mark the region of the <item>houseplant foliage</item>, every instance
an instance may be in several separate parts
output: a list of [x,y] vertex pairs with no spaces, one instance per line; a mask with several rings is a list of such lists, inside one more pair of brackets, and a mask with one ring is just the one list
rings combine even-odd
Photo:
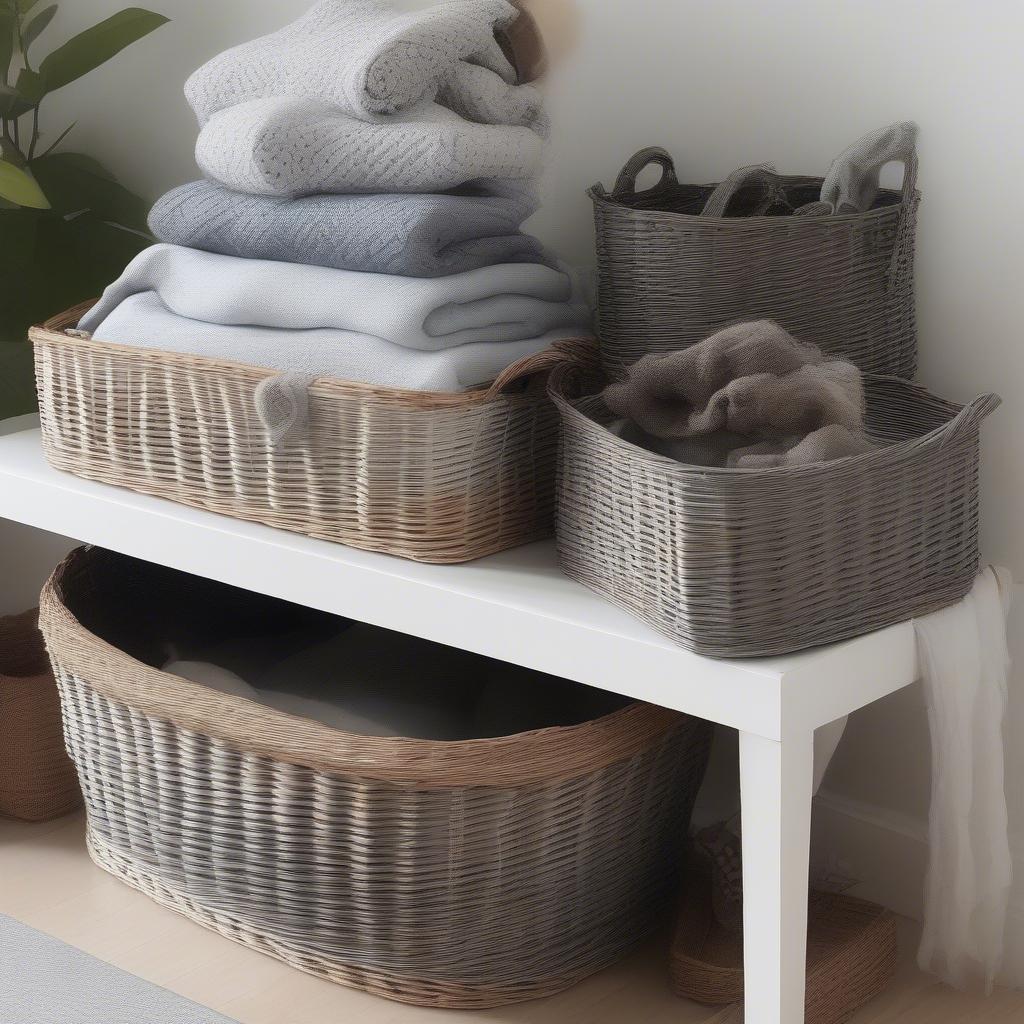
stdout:
[[28,326],[98,293],[149,240],[146,231],[147,204],[121,185],[99,161],[64,147],[74,124],[52,133],[44,129],[46,98],[108,61],[127,46],[167,23],[166,17],[138,8],[124,9],[40,57],[40,38],[58,13],[58,6],[41,0],[0,0],[0,313],[0,420],[35,408],[31,347],[25,339]]

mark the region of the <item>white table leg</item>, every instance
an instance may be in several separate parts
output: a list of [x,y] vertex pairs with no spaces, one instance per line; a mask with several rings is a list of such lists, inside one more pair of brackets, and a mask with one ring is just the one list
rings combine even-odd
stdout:
[[740,733],[744,915],[745,1024],[803,1024],[806,957],[806,933],[813,762],[813,732],[808,730],[779,742],[748,733]]

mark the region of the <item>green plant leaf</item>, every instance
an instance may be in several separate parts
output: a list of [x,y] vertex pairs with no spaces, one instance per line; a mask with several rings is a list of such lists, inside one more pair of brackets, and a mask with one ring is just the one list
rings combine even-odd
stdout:
[[14,144],[7,139],[0,137],[0,160],[8,161],[18,167],[24,166],[24,157]]
[[65,215],[76,214],[87,209],[100,220],[113,223],[131,230],[149,234],[146,221],[149,205],[120,184],[106,168],[94,159],[83,154],[62,152],[50,154],[32,161],[31,169],[55,210]]
[[34,16],[22,30],[22,44],[26,53],[33,43],[52,21],[58,9],[56,3],[44,9]]
[[0,163],[0,196],[21,206],[33,209],[48,209],[50,205],[41,187],[31,174],[3,159]]
[[14,39],[15,34],[16,16],[13,10],[0,7],[0,78],[5,78],[9,69],[15,46]]
[[17,5],[22,14],[28,13],[36,4],[39,0],[17,0]]
[[138,8],[130,8],[121,11],[107,19],[75,36],[44,58],[39,65],[39,72],[44,81],[46,92],[52,92],[74,81],[103,64],[129,45],[165,24],[169,19],[161,15]]

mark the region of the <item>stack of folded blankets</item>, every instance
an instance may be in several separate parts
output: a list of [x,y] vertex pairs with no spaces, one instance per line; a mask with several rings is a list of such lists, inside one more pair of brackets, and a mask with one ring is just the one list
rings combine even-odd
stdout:
[[272,433],[280,430],[277,407],[283,392],[295,406],[287,432],[305,419],[307,384],[320,375],[414,390],[459,391],[488,382],[515,361],[591,329],[589,289],[520,228],[537,207],[533,185],[541,167],[547,124],[538,91],[520,83],[496,36],[518,16],[507,0],[454,0],[423,10],[399,13],[377,0],[320,0],[306,15],[280,31],[228,50],[201,67],[186,83],[186,95],[201,125],[195,156],[206,179],[177,188],[156,203],[149,220],[160,243],[140,253],[78,326],[99,340],[234,360],[282,371],[255,394],[257,410]]

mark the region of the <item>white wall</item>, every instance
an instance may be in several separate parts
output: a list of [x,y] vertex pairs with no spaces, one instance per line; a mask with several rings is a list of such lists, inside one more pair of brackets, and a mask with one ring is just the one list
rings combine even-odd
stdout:
[[[1007,401],[985,430],[983,542],[985,557],[1007,564],[1024,578],[1024,534],[1017,528],[1024,505],[1024,471],[1017,446],[1024,433],[1024,296],[1020,209],[1024,192],[1024,133],[1019,128],[1024,79],[1020,57],[1024,7],[1015,0],[780,0],[578,0],[579,44],[548,83],[555,129],[546,188],[548,207],[533,221],[536,232],[577,262],[592,260],[592,232],[585,188],[598,178],[608,184],[633,150],[656,142],[674,152],[681,178],[712,181],[739,165],[771,159],[789,171],[822,172],[836,153],[865,130],[899,119],[914,118],[922,125],[920,186],[924,192],[918,245],[921,378],[944,395],[964,401],[985,390],[998,390]],[[225,46],[278,26],[305,8],[306,0],[150,0],[174,21],[100,71],[46,103],[46,120],[55,130],[78,118],[70,143],[101,157],[130,185],[151,197],[196,175],[191,155],[196,126],[180,92],[186,74]],[[910,689],[857,716],[826,784],[833,795],[822,843],[834,842],[859,807],[881,811],[882,833],[900,834],[884,822],[921,822],[928,807],[928,747],[919,694]],[[1024,835],[1024,768],[1024,702],[1016,685],[1011,712],[1010,775],[1015,828]],[[80,0],[62,5],[58,25],[70,32],[118,8],[114,0]],[[867,855],[847,867],[864,878],[881,869]],[[566,9],[572,0],[537,0]]]

